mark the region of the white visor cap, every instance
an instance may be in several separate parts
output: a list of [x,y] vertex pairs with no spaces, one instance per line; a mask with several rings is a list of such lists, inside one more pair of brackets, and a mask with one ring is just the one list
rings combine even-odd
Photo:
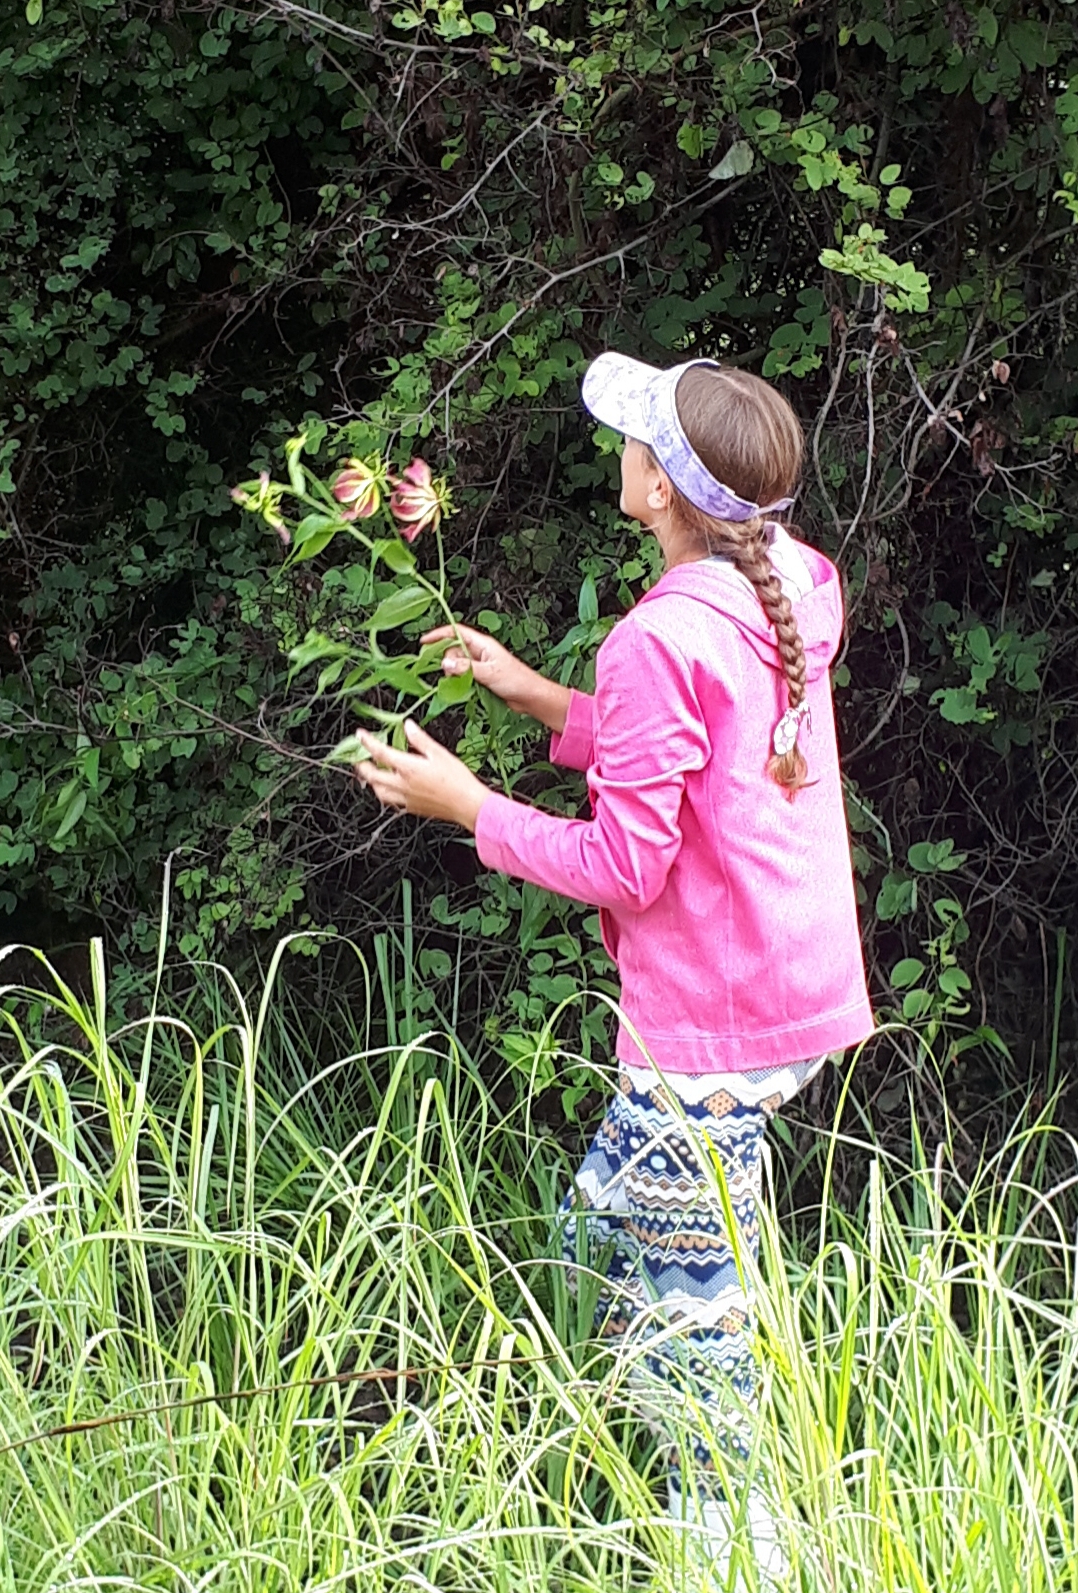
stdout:
[[681,425],[676,403],[676,390],[683,372],[698,365],[719,370],[719,363],[708,359],[692,360],[664,370],[612,351],[598,356],[587,368],[582,385],[583,403],[598,421],[647,446],[675,485],[697,508],[719,520],[745,521],[789,507],[794,499],[785,498],[764,506],[743,499],[717,479],[697,455]]

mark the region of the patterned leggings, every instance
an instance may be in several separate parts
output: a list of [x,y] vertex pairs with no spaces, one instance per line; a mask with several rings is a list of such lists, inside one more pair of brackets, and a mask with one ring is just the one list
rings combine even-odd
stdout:
[[[748,1275],[759,1253],[759,1199],[763,1137],[769,1119],[823,1063],[822,1059],[753,1073],[659,1080],[654,1072],[623,1068],[618,1088],[561,1210],[564,1217],[563,1257],[570,1265],[579,1259],[577,1221],[585,1222],[583,1256],[603,1277],[595,1315],[596,1328],[605,1338],[655,1345],[640,1357],[641,1376],[666,1395],[665,1408],[695,1402],[690,1429],[680,1448],[672,1445],[672,1422],[659,1416],[650,1423],[671,1443],[670,1484],[682,1492],[681,1462],[690,1459],[698,1493],[722,1496],[715,1468],[718,1453],[730,1461],[749,1456],[758,1375],[752,1345],[755,1321]],[[722,1169],[737,1230],[737,1257],[709,1159]],[[678,1110],[672,1110],[668,1089],[676,1090]]]

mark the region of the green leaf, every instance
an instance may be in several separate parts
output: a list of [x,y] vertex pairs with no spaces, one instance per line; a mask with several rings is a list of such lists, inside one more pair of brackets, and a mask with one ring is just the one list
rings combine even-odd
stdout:
[[67,269],[90,269],[108,250],[108,239],[96,236],[88,236],[81,239],[76,252],[61,256],[61,264]]
[[431,592],[414,585],[394,591],[380,603],[368,622],[368,627],[373,632],[398,627],[418,618],[429,609],[432,599]]
[[931,841],[914,841],[908,852],[909,867],[916,868],[918,875],[931,875],[936,872],[935,854],[936,848]]
[[994,716],[991,711],[983,708],[979,705],[977,693],[971,687],[943,688],[933,692],[930,698],[930,705],[938,706],[941,717],[949,723],[960,725],[972,723],[988,723]]
[[291,563],[301,562],[313,558],[325,549],[332,540],[340,526],[331,524],[329,528],[309,534],[302,544],[292,552]]
[[323,763],[352,763],[361,762],[369,759],[371,755],[359,740],[358,734],[352,734],[337,744],[323,759]]
[[[942,924],[950,928],[955,928],[964,917],[962,905],[955,899],[948,897],[940,897],[933,902],[933,912]],[[968,927],[963,924],[966,934],[964,938],[968,938]],[[959,854],[964,858],[966,854]]]
[[908,991],[903,1000],[902,1007],[903,1018],[907,1021],[912,1021],[922,1017],[929,1011],[932,1005],[932,997],[929,991],[919,988]]
[[[307,515],[297,525],[293,534],[293,556],[311,539],[328,532],[329,536],[320,542],[320,547],[324,547],[329,539],[337,530],[341,529],[342,522],[336,517],[315,512]],[[313,556],[307,553],[306,557]]]
[[373,666],[367,689],[373,684],[382,683],[403,694],[418,697],[429,690],[429,684],[407,663],[397,660],[390,659],[381,661]]
[[79,789],[66,807],[63,817],[53,839],[59,840],[68,834],[76,825],[86,809],[88,797],[85,789]]
[[815,155],[823,154],[827,147],[827,138],[818,126],[802,125],[795,129],[791,134],[791,142],[795,147]]
[[287,444],[285,449],[287,468],[290,484],[294,492],[298,495],[303,494],[305,487],[305,479],[300,457],[304,444],[304,437],[292,438]]
[[601,181],[610,186],[619,186],[624,180],[624,171],[620,165],[608,158],[604,157],[599,160],[596,167],[596,172]]
[[952,871],[962,866],[966,859],[966,854],[954,852],[954,841],[948,837],[938,842],[917,842],[910,846],[907,854],[910,866],[920,873],[929,874],[939,871]]
[[972,657],[979,663],[986,663],[994,660],[994,651],[990,635],[986,627],[982,626],[977,626],[970,629],[965,638],[967,648]]
[[328,664],[320,673],[316,685],[316,695],[321,695],[332,686],[338,682],[348,664],[348,658],[343,656]]
[[881,19],[869,17],[858,22],[854,28],[854,36],[859,44],[876,43],[884,50],[890,50],[894,44],[894,38],[890,27]]
[[578,601],[578,616],[581,623],[585,625],[592,624],[598,619],[599,613],[596,587],[594,577],[588,574],[581,586]]
[[889,187],[896,183],[901,173],[901,165],[894,163],[883,168],[879,175],[879,181],[882,186]]
[[641,170],[636,172],[636,181],[625,188],[625,199],[632,204],[641,204],[649,200],[655,190],[655,180],[648,172]]
[[821,190],[827,183],[832,174],[832,169],[827,161],[822,159],[816,153],[808,152],[800,157],[799,163],[810,189],[814,192]]
[[437,687],[436,698],[439,705],[443,707],[456,706],[472,697],[474,689],[473,674],[469,671],[463,674],[454,676],[444,676]]
[[992,48],[996,45],[999,34],[999,25],[997,17],[989,6],[985,5],[979,9],[977,15],[979,36],[988,47]]
[[907,989],[915,984],[925,972],[925,964],[917,958],[904,958],[897,963],[892,970],[890,980],[892,988],[899,990]]
[[754,112],[755,129],[761,134],[772,134],[778,132],[782,125],[782,116],[778,110],[770,107],[765,107]]
[[395,574],[410,574],[416,569],[416,559],[409,547],[398,538],[378,540],[374,545],[374,551]]
[[943,970],[939,976],[938,983],[941,990],[950,997],[958,998],[965,992],[971,989],[971,981],[968,975],[961,969],[957,967],[950,967]]
[[705,144],[705,129],[698,124],[686,121],[680,126],[677,135],[677,146],[691,159],[699,159],[703,155]]
[[99,788],[99,771],[101,751],[100,746],[94,746],[87,749],[77,760],[79,768],[89,787],[96,792]]
[[287,656],[293,667],[293,673],[325,658],[335,658],[347,652],[345,647],[320,633],[311,631],[303,642],[290,650]]
[[934,871],[934,864],[932,860],[933,847],[931,842],[919,842],[912,844],[908,851],[908,861],[915,870],[922,873],[930,873]]
[[876,910],[879,917],[885,921],[891,921],[901,916],[914,912],[917,904],[917,883],[894,872],[889,872],[884,879],[877,897]]
[[519,930],[519,942],[521,950],[526,954],[531,950],[557,908],[557,900],[551,893],[531,883],[525,883],[521,885],[522,913]]
[[419,967],[421,975],[425,978],[438,980],[448,978],[452,972],[453,966],[452,960],[447,952],[439,948],[424,948],[419,955]]
[[753,168],[755,156],[752,145],[746,141],[740,140],[732,144],[730,148],[715,167],[710,170],[709,175],[711,179],[718,181],[727,181],[748,174]]
[[1051,65],[1058,57],[1057,47],[1049,40],[1047,28],[1040,20],[1010,22],[1006,28],[1005,41],[1027,72],[1032,72],[1041,67]]
[[491,13],[484,11],[479,11],[471,14],[470,20],[474,29],[481,34],[493,35],[496,31],[496,19]]
[[35,26],[41,21],[43,13],[43,0],[27,0],[26,11],[26,20],[31,26]]
[[1041,678],[1036,667],[1037,661],[1027,653],[1020,653],[1011,660],[1011,677],[1013,686],[1020,692],[1029,693],[1039,690],[1041,686]]

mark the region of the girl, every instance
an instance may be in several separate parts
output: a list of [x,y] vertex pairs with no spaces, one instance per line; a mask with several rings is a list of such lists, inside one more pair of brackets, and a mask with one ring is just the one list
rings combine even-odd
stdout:
[[[669,1507],[723,1533],[732,1523],[715,1467],[748,1452],[752,1427],[723,1420],[723,1383],[744,1414],[754,1398],[753,1314],[699,1136],[721,1160],[743,1255],[757,1256],[760,1152],[767,1121],[833,1053],[863,1041],[873,1028],[859,941],[828,671],[843,627],[840,581],[833,564],[768,518],[791,506],[804,442],[795,413],[774,389],[755,376],[702,359],[662,371],[609,352],[588,367],[583,399],[595,418],[624,434],[621,509],[657,536],[666,562],[663,577],[614,628],[598,652],[594,698],[543,679],[487,636],[463,627],[443,666],[451,674],[471,668],[477,681],[553,730],[552,759],[586,772],[593,816],[569,821],[490,792],[461,762],[413,725],[405,754],[364,738],[374,760],[357,771],[383,802],[474,830],[482,863],[600,908],[605,943],[621,974],[624,1019],[618,1035],[619,1087],[567,1202],[566,1256],[577,1259],[573,1213],[583,1211],[592,1252],[610,1256],[598,1317],[606,1334],[663,1332],[647,1364],[691,1400],[701,1419],[688,1478],[672,1457]],[[754,1489],[747,1505],[761,1570],[777,1575],[784,1565],[765,1503]]]

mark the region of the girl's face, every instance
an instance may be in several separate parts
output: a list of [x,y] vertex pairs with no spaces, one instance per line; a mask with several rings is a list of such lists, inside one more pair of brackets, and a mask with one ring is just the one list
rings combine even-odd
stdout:
[[671,518],[672,490],[667,474],[653,462],[647,449],[636,440],[627,437],[621,460],[622,487],[619,506],[625,515],[636,520],[656,537],[662,550],[666,567],[672,568],[679,564],[700,559],[702,555],[699,545],[674,525]]
[[620,507],[623,513],[654,530],[669,506],[669,483],[664,473],[651,461],[650,456],[642,444],[631,438],[626,438],[621,460],[621,488]]

